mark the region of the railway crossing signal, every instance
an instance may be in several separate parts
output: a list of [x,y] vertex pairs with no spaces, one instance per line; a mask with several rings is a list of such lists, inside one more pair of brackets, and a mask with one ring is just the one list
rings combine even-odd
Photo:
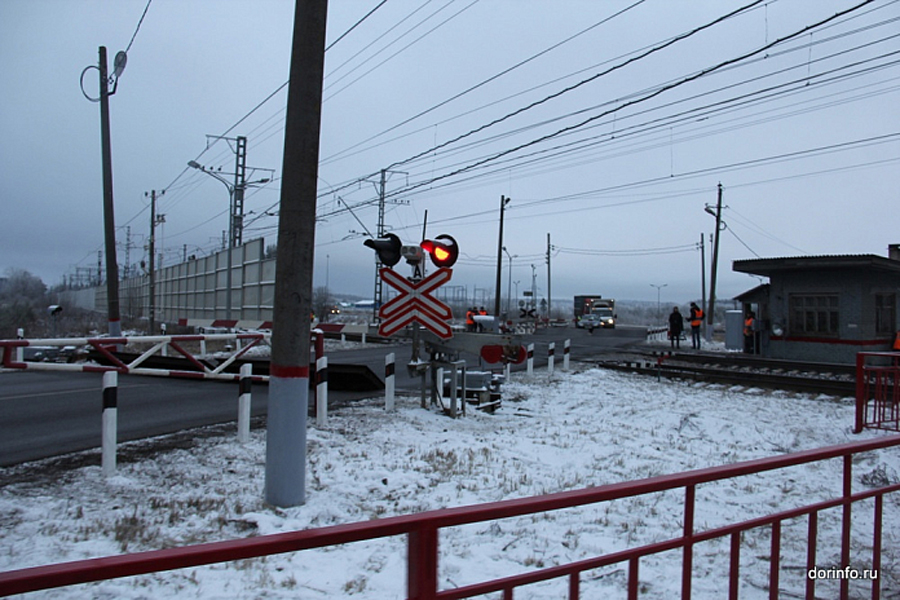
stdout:
[[[416,321],[443,340],[453,337],[448,321],[452,318],[452,311],[448,306],[433,296],[432,292],[452,278],[452,266],[458,258],[458,247],[454,238],[443,233],[432,240],[425,240],[418,246],[404,246],[397,235],[390,233],[381,238],[365,240],[364,245],[375,250],[379,260],[386,267],[379,270],[380,280],[399,291],[400,295],[386,303],[379,309],[378,314],[383,320],[379,327],[379,335],[390,336]],[[413,278],[403,277],[391,268],[399,262],[404,257],[416,269]],[[423,279],[421,268],[423,250],[428,253],[438,270]]]
[[451,236],[443,233],[432,240],[424,240],[421,244],[422,249],[428,253],[434,265],[440,268],[448,268],[453,266],[458,258],[459,250],[455,239]]
[[401,253],[402,243],[397,235],[392,233],[387,233],[384,237],[375,239],[369,239],[365,240],[364,245],[374,249],[378,257],[380,263],[389,267],[396,265],[401,260]]

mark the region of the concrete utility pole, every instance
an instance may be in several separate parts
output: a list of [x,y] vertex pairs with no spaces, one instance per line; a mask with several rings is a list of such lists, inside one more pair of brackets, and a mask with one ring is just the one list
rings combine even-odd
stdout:
[[[155,281],[156,260],[155,249],[155,228],[158,223],[156,212],[156,204],[157,194],[156,190],[152,190],[149,194],[151,201],[151,210],[150,233],[148,244],[149,265],[148,269],[149,283],[149,335],[155,335],[155,320],[156,304]],[[163,195],[166,190],[162,190],[158,195]],[[145,191],[145,196],[149,195]]]
[[551,282],[551,241],[550,232],[547,235],[547,255],[546,259],[547,263],[547,279],[548,277],[547,290],[548,310],[547,317],[552,319],[552,305]]
[[267,433],[265,485],[265,500],[281,508],[305,504],[306,442],[310,353],[310,319],[312,299],[317,182],[327,6],[327,0],[296,0],[287,106],[278,235]]
[[503,246],[503,238],[504,218],[505,206],[512,200],[501,195],[500,204],[500,217],[499,228],[498,251],[496,278],[494,311],[494,315],[499,317],[500,313],[501,282],[502,272]]
[[[701,258],[701,294],[702,292],[701,301],[701,307],[706,306],[707,302],[706,280],[705,273],[705,252],[704,237],[701,232],[699,246]],[[708,326],[704,329],[709,330]]]
[[710,341],[713,333],[713,327],[717,273],[718,257],[720,234],[723,187],[721,183],[718,184],[717,206],[714,214],[709,206],[706,207],[705,211],[715,216],[716,220],[715,233],[710,284],[710,296],[707,317],[706,342]]
[[[102,46],[99,49],[99,63],[102,160],[103,178],[103,207],[105,238],[108,316],[108,332],[111,337],[121,337],[121,332],[117,256],[116,252],[112,170],[109,110],[109,80],[106,47]],[[121,73],[117,65],[116,72]]]

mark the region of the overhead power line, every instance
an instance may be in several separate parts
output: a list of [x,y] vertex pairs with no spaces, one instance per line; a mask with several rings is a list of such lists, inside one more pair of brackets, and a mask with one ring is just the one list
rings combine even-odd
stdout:
[[139,20],[135,30],[127,47],[126,48],[125,53],[127,54],[130,50],[133,44],[143,22],[144,18],[146,15],[152,0],[148,0],[143,12]]
[[[740,62],[812,30],[852,12],[874,1],[875,0],[865,0],[861,3],[780,38],[770,43],[736,57],[721,62],[716,65],[685,77],[678,81],[662,87],[639,98],[624,103],[615,108],[587,118],[578,123],[565,127],[553,132],[494,154],[454,170],[411,185],[391,193],[391,195],[404,194],[471,170],[516,152],[581,128],[608,115],[625,108],[645,102],[668,91],[682,86],[725,67]],[[393,163],[398,166],[410,160]],[[412,158],[421,157],[421,153]]]
[[617,12],[596,22],[584,29],[552,45],[505,69],[430,107],[396,124],[325,159],[321,162],[325,163],[335,160],[362,145],[379,138],[406,125],[498,79],[569,42],[625,13],[646,1],[647,0],[637,0],[636,2]]
[[430,154],[438,150],[505,121],[509,119],[566,94],[598,79],[658,52],[720,23],[765,1],[766,0],[754,0],[753,2],[694,29],[674,37],[667,41],[594,75],[498,118],[458,136],[403,160],[391,164],[388,168],[394,168]]

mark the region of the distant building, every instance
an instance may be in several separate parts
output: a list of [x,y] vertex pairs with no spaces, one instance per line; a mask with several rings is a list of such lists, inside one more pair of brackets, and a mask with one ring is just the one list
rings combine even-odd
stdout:
[[769,283],[758,286],[736,297],[741,302],[745,315],[750,310],[755,311],[758,321],[759,353],[765,357],[831,362],[853,362],[858,351],[890,351],[900,326],[898,303],[900,296],[900,243],[889,246],[888,257],[873,255],[812,256],[745,260],[733,261],[733,271],[769,277]]

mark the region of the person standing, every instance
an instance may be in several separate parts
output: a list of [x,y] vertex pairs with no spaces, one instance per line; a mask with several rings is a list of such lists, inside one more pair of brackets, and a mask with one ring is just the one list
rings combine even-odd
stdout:
[[691,326],[692,342],[692,348],[698,350],[700,349],[700,331],[704,314],[703,310],[693,301],[690,305],[690,316],[689,318]]
[[669,337],[672,348],[680,348],[680,339],[684,330],[684,318],[677,306],[676,305],[669,317]]
[[755,334],[756,330],[756,325],[755,312],[749,311],[745,319],[743,332],[744,336],[744,349],[745,353],[755,354],[756,352]]

